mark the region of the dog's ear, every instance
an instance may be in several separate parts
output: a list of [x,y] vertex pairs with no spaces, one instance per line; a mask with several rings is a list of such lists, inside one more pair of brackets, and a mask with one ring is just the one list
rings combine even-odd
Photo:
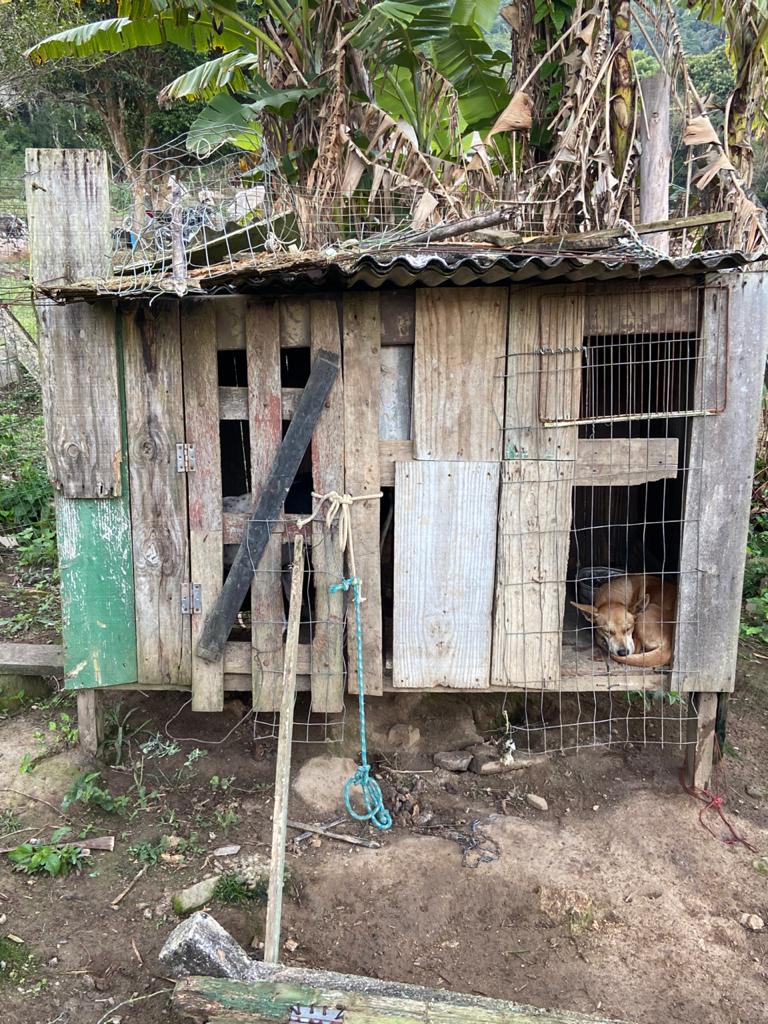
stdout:
[[646,591],[637,602],[632,610],[633,614],[636,615],[644,611],[648,606],[650,602],[650,596]]
[[598,615],[597,609],[592,605],[581,604],[571,601],[571,605],[578,610],[593,623],[594,623]]

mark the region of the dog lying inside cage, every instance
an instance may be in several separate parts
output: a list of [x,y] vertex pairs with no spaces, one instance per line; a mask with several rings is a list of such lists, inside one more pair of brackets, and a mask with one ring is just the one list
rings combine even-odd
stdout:
[[570,603],[594,625],[597,640],[614,661],[633,667],[649,668],[665,666],[671,660],[674,640],[674,622],[678,587],[655,576],[640,574],[631,574],[612,578],[597,590],[593,604]]

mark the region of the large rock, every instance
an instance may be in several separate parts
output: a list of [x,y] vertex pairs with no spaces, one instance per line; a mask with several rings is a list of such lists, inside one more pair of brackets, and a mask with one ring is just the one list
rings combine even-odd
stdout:
[[244,981],[255,980],[258,976],[251,961],[238,943],[208,913],[198,912],[176,927],[160,950],[159,959],[172,977],[203,976],[222,978]]
[[322,755],[310,759],[302,766],[293,782],[292,791],[312,810],[322,815],[331,814],[344,808],[344,787],[348,779],[355,773],[358,765],[351,759]]

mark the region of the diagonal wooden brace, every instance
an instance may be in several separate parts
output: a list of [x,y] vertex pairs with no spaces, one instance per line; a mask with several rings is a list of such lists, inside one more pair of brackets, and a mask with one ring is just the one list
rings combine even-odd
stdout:
[[340,360],[336,354],[321,349],[313,364],[309,378],[262,492],[251,515],[229,574],[213,607],[208,614],[197,647],[197,656],[212,663],[221,657],[225,643],[250,585],[254,572],[265,552],[273,527],[280,519],[285,499],[303,459],[328,396],[339,372]]

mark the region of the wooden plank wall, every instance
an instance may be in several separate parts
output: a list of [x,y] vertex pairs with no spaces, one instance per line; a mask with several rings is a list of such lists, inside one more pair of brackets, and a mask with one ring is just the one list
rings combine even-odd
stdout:
[[451,687],[473,689],[489,686],[491,647],[491,620],[495,564],[499,463],[424,461],[397,464],[395,491],[395,526],[393,686],[407,688]]
[[[186,424],[186,442],[194,445],[196,468],[187,477],[189,507],[190,569],[191,582],[201,584],[203,605],[209,607],[221,588],[223,580],[223,538],[221,460],[219,426],[217,349],[213,341],[216,336],[216,303],[195,301],[182,304],[181,324]],[[191,615],[192,651],[192,709],[196,711],[217,711],[223,708],[223,661],[210,662],[198,657],[195,649],[203,623],[204,615]]]
[[500,288],[423,289],[416,292],[416,329],[413,378],[414,455],[416,459],[454,461],[495,461],[501,456],[508,289]]
[[186,475],[177,471],[176,444],[185,437],[179,314],[177,302],[165,302],[152,307],[134,306],[122,315],[127,391],[126,396],[131,496],[138,673],[138,683],[145,687],[190,686],[191,673],[191,629],[189,617],[182,614],[180,596],[182,583],[189,580],[189,550]]
[[[344,300],[344,394],[346,489],[353,496],[378,495],[380,491],[379,442],[383,403],[384,361],[380,342],[381,329],[379,296],[376,292],[347,295]],[[374,497],[368,501],[357,502],[352,506],[351,517],[357,575],[363,580],[361,613],[363,644],[363,663],[366,693],[382,693],[383,680],[380,533],[380,502]],[[347,658],[350,691],[357,692],[357,666],[354,610],[350,601],[348,613]],[[408,353],[406,348],[396,348],[389,351]]]
[[[61,306],[39,298],[41,365],[49,474],[54,485],[62,604],[65,684],[69,689],[133,683],[137,678],[133,567],[120,337],[116,330],[114,311],[110,302]],[[108,275],[111,246],[108,167],[106,153],[87,150],[27,150],[26,183],[32,277],[35,285]]]
[[[250,424],[251,474],[251,492],[255,503],[265,484],[282,441],[282,418],[279,318],[278,303],[253,299],[249,301],[246,320],[246,341],[248,385],[248,406],[246,414]],[[281,571],[283,535],[279,528],[272,536],[260,565],[256,567],[251,588],[252,668],[252,697],[254,709],[258,711],[278,711],[281,703],[283,668],[283,629],[284,613]]]
[[[572,488],[575,477],[578,427],[545,427],[540,419],[579,417],[584,306],[583,295],[572,289],[541,288],[513,294],[510,306],[505,431],[505,452],[509,456],[502,468],[495,611],[494,609],[492,682],[494,686],[550,688],[559,686],[561,675],[561,647],[572,508]],[[541,418],[542,406],[548,414]]]
[[[329,529],[321,517],[312,524],[312,562],[314,578],[314,622],[312,640],[312,711],[334,713],[343,711],[344,691],[344,668],[343,644],[345,600],[343,591],[331,593],[329,587],[342,579],[345,567],[339,546],[338,521]],[[344,489],[344,382],[340,373],[333,387],[312,439],[312,471],[314,492],[325,495],[333,490],[341,494]],[[334,299],[315,299],[310,304],[311,348],[312,359],[322,349],[341,354],[340,311]]]
[[750,273],[713,280],[704,292],[702,332],[702,355],[697,364],[696,399],[704,407],[715,406],[723,391],[722,368],[727,344],[725,393],[729,396],[723,413],[692,419],[681,556],[673,683],[678,690],[702,692],[731,691],[734,685],[749,509],[768,340],[768,283],[765,272]]

